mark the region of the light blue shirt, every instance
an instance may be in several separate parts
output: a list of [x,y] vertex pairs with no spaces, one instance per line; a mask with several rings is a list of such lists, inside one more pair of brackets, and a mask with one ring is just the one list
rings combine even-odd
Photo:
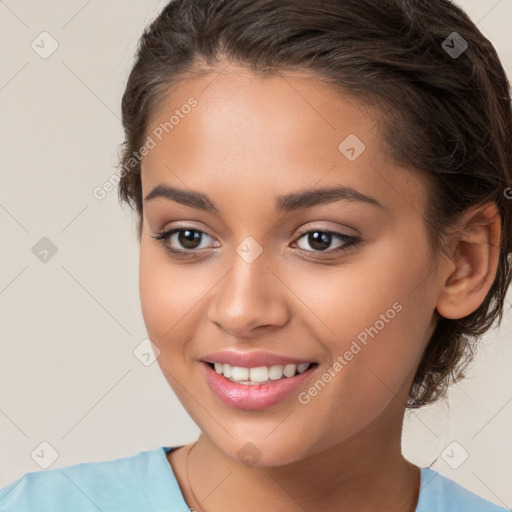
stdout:
[[[29,472],[0,490],[0,511],[5,512],[152,512],[189,512],[189,510],[165,454],[174,448],[164,446],[148,451],[143,451],[132,456],[106,461],[81,463],[65,467]],[[507,512],[507,509],[495,505],[472,493],[453,481],[428,468],[421,468],[421,488],[416,512]]]

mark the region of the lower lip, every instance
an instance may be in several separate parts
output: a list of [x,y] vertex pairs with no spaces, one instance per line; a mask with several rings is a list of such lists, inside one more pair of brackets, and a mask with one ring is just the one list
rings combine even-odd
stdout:
[[214,394],[225,404],[239,409],[252,410],[257,410],[272,406],[283,400],[303,386],[315,371],[318,366],[309,367],[305,372],[294,376],[280,379],[267,384],[255,385],[248,385],[235,383],[227,379],[223,375],[219,374],[206,363],[202,362],[207,381]]

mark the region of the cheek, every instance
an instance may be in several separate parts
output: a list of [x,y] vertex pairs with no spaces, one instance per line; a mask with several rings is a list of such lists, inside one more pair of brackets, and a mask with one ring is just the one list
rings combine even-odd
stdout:
[[156,331],[158,326],[158,319],[164,320],[162,313],[165,306],[162,299],[162,289],[159,283],[158,275],[160,274],[159,268],[155,264],[155,258],[152,250],[148,247],[147,243],[143,240],[140,247],[139,272],[139,293],[144,321],[150,337],[154,342],[152,333]]
[[187,284],[183,279],[180,272],[173,269],[166,254],[158,247],[154,247],[151,241],[143,241],[141,245],[139,267],[139,291],[142,313],[148,336],[160,351],[157,361],[165,378],[180,400],[186,400],[186,396],[181,396],[181,386],[177,384],[186,382],[185,365],[183,349],[190,334],[187,330],[186,313],[190,309],[183,299]]
[[150,338],[160,346],[163,345],[164,340],[173,333],[172,327],[179,317],[183,315],[182,311],[183,301],[178,300],[179,295],[183,296],[185,284],[180,281],[180,272],[172,272],[172,267],[162,249],[144,240],[141,244],[139,267],[139,292],[143,317]]
[[[326,394],[332,395],[324,403],[350,404],[367,410],[369,414],[391,400],[415,370],[420,360],[427,341],[426,333],[429,329],[435,305],[435,290],[427,276],[428,252],[418,250],[414,259],[409,257],[410,252],[395,239],[379,245],[378,254],[366,254],[364,262],[326,272],[324,277],[316,271],[313,282],[305,271],[301,276],[301,280],[294,282],[293,289],[316,315],[310,315],[314,322],[317,337],[327,349],[333,365],[341,357],[341,368],[339,364]],[[421,247],[421,240],[417,240],[415,248]],[[407,389],[403,401],[407,399]]]
[[[321,442],[323,448],[327,448],[332,440],[349,437],[371,423],[385,411],[398,413],[407,401],[410,383],[420,359],[423,348],[422,334],[425,328],[414,321],[414,311],[406,302],[400,310],[368,304],[368,309],[361,313],[359,318],[352,318],[345,322],[351,324],[348,328],[342,324],[343,320],[339,319],[339,325],[333,325],[339,337],[335,340],[324,341],[330,353],[331,363],[326,365],[323,371],[300,398],[300,404],[306,404],[303,412],[308,415],[312,431],[324,432],[324,438]],[[380,312],[384,314],[389,323],[379,319]],[[371,323],[364,319],[372,317]]]
[[173,262],[164,250],[159,245],[146,240],[141,243],[139,267],[139,291],[142,313],[148,334],[151,340],[157,344],[163,352],[175,349],[185,344],[193,335],[194,331],[198,326],[198,319],[203,318],[205,314],[206,294],[213,284],[209,285],[204,273],[209,272],[199,268],[195,269],[190,265]]

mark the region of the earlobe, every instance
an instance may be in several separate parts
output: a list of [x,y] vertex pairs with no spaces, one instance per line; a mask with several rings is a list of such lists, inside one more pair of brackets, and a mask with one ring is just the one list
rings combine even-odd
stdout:
[[446,318],[453,319],[463,318],[476,310],[483,302],[495,279],[499,261],[501,228],[501,219],[496,203],[488,202],[481,206],[472,208],[465,212],[458,223],[458,230],[454,237],[449,263],[446,264],[446,270],[442,278],[444,282],[441,289],[436,307],[440,315]]

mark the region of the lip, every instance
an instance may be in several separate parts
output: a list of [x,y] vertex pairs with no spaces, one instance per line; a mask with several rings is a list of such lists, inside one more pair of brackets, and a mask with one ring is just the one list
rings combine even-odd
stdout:
[[302,373],[292,377],[284,378],[266,384],[250,385],[240,384],[232,382],[211,368],[209,364],[203,361],[199,364],[201,364],[208,384],[213,393],[225,404],[238,409],[249,410],[260,410],[276,404],[280,402],[294,394],[298,395],[298,390],[305,387],[307,382],[315,373],[319,365],[314,365]]
[[293,364],[298,365],[304,363],[312,363],[317,362],[311,359],[300,359],[284,355],[261,351],[242,352],[230,350],[226,350],[208,354],[201,358],[202,362],[219,363],[226,363],[235,366],[249,368],[266,366]]

